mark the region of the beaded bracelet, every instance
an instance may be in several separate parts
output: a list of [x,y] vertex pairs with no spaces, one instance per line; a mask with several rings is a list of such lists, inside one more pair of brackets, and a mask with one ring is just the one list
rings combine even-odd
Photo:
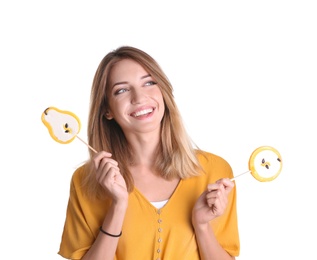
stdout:
[[99,230],[103,233],[109,236],[114,237],[120,237],[122,235],[122,231],[117,235],[111,234],[107,232],[102,229],[102,226],[100,226]]

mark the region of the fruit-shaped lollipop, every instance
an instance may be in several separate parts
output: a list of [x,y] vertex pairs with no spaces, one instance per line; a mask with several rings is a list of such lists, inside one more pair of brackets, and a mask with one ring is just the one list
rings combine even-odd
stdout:
[[230,180],[233,180],[242,175],[246,173],[250,173],[257,180],[263,182],[271,181],[275,179],[280,173],[282,169],[282,165],[283,165],[281,156],[279,152],[274,148],[270,146],[261,146],[254,150],[251,155],[249,159],[249,171],[243,173],[234,177]]
[[[55,107],[48,107],[42,114],[41,120],[47,128],[52,138],[56,141],[63,144],[67,144],[73,141],[76,137],[85,144],[93,151],[96,153],[98,152],[90,146],[77,135],[79,133],[81,126],[79,118],[73,113],[69,111],[60,110]],[[274,148],[270,146],[261,146],[253,151],[249,159],[249,170],[232,178],[232,181],[238,177],[244,174],[249,173],[257,180],[263,182],[271,181],[275,179],[280,173],[282,169],[282,159],[280,153]]]
[[74,114],[72,112],[60,110],[54,107],[48,107],[42,114],[42,121],[47,128],[52,138],[56,141],[60,143],[65,144],[72,142],[76,136],[80,132],[81,124],[79,118]]
[[275,179],[280,173],[282,169],[282,159],[280,154],[275,148],[266,146],[265,146],[257,148],[252,154],[249,160],[249,168],[253,177],[258,180],[263,182],[267,181],[271,181]]
[[92,150],[96,153],[98,152],[90,146],[85,142],[77,135],[81,128],[81,124],[79,119],[73,112],[58,109],[55,107],[49,107],[44,110],[41,117],[42,121],[47,128],[51,136],[55,141],[63,144],[67,144],[73,141],[76,137],[88,146]]

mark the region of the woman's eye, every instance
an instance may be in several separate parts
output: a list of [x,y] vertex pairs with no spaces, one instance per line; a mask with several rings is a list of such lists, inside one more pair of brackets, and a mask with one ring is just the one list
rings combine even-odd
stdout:
[[153,81],[148,81],[150,82],[146,82],[145,85],[146,86],[156,85],[157,83]]
[[123,88],[121,89],[117,89],[119,90],[115,91],[115,95],[121,94],[127,91],[128,90]]

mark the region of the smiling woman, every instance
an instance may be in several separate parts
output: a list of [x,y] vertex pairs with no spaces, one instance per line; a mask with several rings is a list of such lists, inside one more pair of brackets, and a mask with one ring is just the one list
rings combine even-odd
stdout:
[[152,136],[159,136],[153,130],[154,126],[159,133],[160,129],[160,123],[164,114],[164,102],[162,94],[158,85],[143,67],[138,63],[130,59],[125,59],[116,63],[111,70],[111,76],[109,82],[110,87],[108,93],[109,97],[109,107],[106,113],[106,118],[109,120],[114,119],[120,126],[124,132],[125,136],[136,131],[141,131],[151,133]]
[[239,255],[240,249],[236,207],[236,191],[234,183],[230,180],[233,176],[231,167],[226,160],[216,155],[199,149],[193,146],[190,138],[187,134],[174,98],[172,85],[156,61],[144,51],[128,46],[124,46],[107,54],[98,67],[92,84],[88,131],[88,144],[99,152],[90,151],[90,157],[85,164],[75,171],[72,178],[66,218],[59,253],[62,257],[70,259],[118,259],[213,259],[232,260]]

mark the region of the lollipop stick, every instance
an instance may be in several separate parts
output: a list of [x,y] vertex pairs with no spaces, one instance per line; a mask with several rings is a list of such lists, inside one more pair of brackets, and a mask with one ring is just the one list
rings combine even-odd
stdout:
[[75,136],[81,141],[93,151],[96,153],[97,153],[97,151],[82,139],[77,135]]
[[243,175],[247,173],[248,173],[252,172],[250,171],[251,170],[244,172],[230,179],[232,181],[239,177],[239,176]]

